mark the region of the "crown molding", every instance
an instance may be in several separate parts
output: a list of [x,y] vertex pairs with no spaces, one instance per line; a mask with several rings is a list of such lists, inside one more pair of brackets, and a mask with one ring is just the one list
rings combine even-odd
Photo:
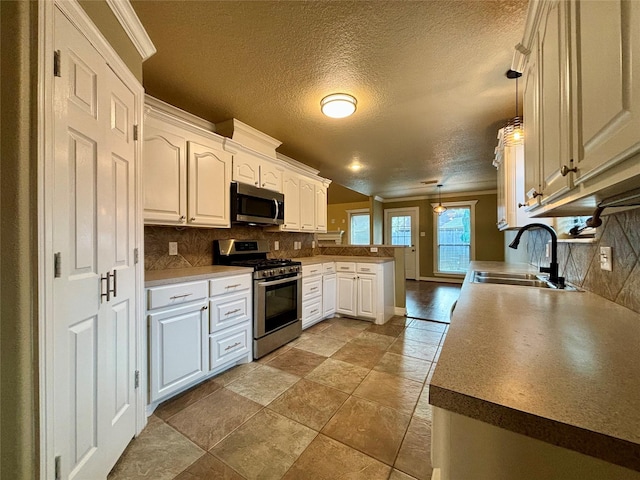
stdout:
[[106,2],[111,9],[137,50],[141,56],[143,61],[149,58],[157,52],[155,45],[152,42],[129,0],[106,0]]
[[[491,190],[485,190],[471,191],[457,192],[443,193],[441,196],[443,198],[449,198],[470,197],[482,195],[488,195],[497,194],[496,188]],[[393,203],[411,201],[429,200],[436,199],[440,196],[436,193],[435,194],[406,197],[401,197],[381,199],[382,203]]]

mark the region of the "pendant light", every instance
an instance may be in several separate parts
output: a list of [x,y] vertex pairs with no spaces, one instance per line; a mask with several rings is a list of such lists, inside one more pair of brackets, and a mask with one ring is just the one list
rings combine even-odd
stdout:
[[447,209],[446,207],[442,205],[441,196],[441,191],[442,184],[437,185],[439,197],[439,204],[435,207],[434,207],[433,211],[439,215],[440,215],[446,211]]
[[516,105],[515,116],[509,120],[504,128],[504,142],[506,146],[513,146],[522,145],[524,140],[523,126],[522,117],[519,116],[518,111],[518,101],[519,97],[518,92],[518,78],[522,76],[522,73],[512,70],[508,70],[506,74],[507,78],[514,79],[516,80]]

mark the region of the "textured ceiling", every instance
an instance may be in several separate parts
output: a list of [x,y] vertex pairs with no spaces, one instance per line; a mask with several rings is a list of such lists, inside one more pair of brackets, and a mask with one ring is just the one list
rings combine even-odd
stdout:
[[[215,123],[234,117],[283,142],[278,151],[319,170],[321,175],[363,194],[390,198],[434,193],[435,187],[419,183],[426,180],[438,180],[444,184],[443,193],[496,188],[496,173],[491,165],[497,130],[515,111],[515,83],[504,76],[511,63],[514,45],[522,38],[527,0],[337,1],[132,1],[133,6],[158,50],[156,54],[143,64],[144,86],[149,94]],[[327,93],[348,92],[358,99],[357,113],[346,119],[332,119],[322,116],[318,104]],[[354,173],[347,166],[355,160],[365,167]]]

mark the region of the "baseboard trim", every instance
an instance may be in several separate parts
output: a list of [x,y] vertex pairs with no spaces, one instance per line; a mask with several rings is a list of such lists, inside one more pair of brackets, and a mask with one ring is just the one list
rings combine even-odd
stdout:
[[406,308],[404,307],[396,307],[398,306],[394,307],[394,315],[401,316],[407,315],[406,314]]
[[421,281],[425,281],[443,283],[462,284],[464,280],[463,278],[459,278],[439,277],[420,277],[419,280]]

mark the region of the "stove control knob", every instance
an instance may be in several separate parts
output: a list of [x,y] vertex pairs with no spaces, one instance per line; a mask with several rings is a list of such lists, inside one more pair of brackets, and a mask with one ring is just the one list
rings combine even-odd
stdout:
[[281,268],[279,271],[280,274],[283,274],[287,271],[283,268]]

